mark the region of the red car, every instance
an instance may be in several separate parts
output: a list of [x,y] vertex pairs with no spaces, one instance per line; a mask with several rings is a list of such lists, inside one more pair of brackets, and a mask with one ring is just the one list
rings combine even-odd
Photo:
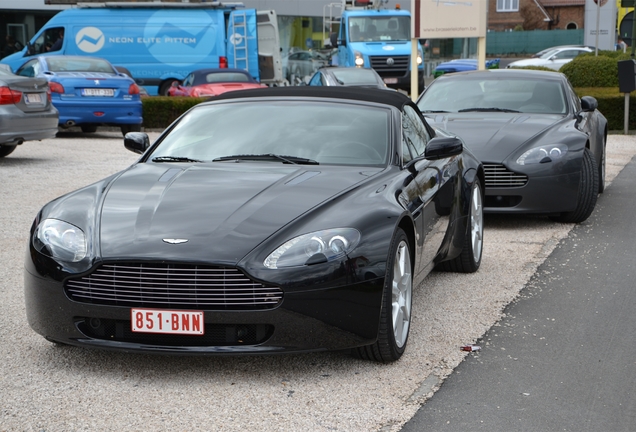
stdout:
[[176,82],[168,89],[168,96],[185,96],[196,97],[215,96],[230,91],[258,88],[265,88],[266,86],[259,83],[246,71],[241,69],[202,69],[191,72],[181,83]]

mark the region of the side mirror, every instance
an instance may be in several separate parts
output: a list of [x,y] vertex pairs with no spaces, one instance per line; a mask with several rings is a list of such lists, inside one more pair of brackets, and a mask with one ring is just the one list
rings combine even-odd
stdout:
[[330,41],[332,48],[337,48],[338,46],[339,41],[338,40],[338,36],[336,32],[330,34]]
[[591,112],[597,109],[598,108],[598,104],[597,100],[593,97],[589,96],[583,96],[581,99],[581,104],[583,113],[584,112]]
[[150,147],[150,143],[149,138],[147,134],[143,132],[128,132],[124,138],[124,142],[125,148],[135,153],[142,154]]
[[457,137],[434,137],[427,143],[424,157],[429,160],[435,160],[461,154],[463,150],[463,143],[461,139]]

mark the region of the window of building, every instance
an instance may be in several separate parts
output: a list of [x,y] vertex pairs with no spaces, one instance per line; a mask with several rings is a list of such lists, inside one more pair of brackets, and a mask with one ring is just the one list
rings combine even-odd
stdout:
[[497,0],[497,12],[515,12],[519,11],[519,0]]

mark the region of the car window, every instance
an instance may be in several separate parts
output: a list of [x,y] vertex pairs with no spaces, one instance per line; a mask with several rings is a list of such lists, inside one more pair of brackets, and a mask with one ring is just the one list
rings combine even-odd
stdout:
[[467,112],[483,110],[506,110],[525,113],[565,114],[567,106],[565,95],[565,91],[560,81],[556,80],[546,80],[539,78],[511,78],[505,79],[499,76],[481,79],[455,79],[451,75],[446,79],[439,78],[428,87],[418,102],[418,106],[423,113],[440,112]]
[[322,74],[320,73],[316,73],[311,79],[309,83],[310,86],[321,86],[323,85]]
[[16,71],[16,75],[28,77],[35,77],[39,73],[40,69],[37,58],[29,61],[22,66]]
[[382,166],[387,165],[390,152],[390,131],[391,109],[382,107],[374,107],[342,102],[309,102],[299,101],[235,102],[197,106],[181,119],[171,132],[152,153],[150,159],[159,156],[184,157],[205,161],[211,161],[222,156],[272,154],[305,158],[317,161],[321,164]]
[[404,109],[402,115],[402,125],[404,136],[404,140],[412,155],[416,157],[424,155],[426,145],[430,138],[429,134],[423,122],[415,110],[411,107],[407,105]]
[[49,71],[56,72],[89,72],[104,73],[117,74],[116,70],[105,60],[99,58],[60,56],[45,57],[45,59]]

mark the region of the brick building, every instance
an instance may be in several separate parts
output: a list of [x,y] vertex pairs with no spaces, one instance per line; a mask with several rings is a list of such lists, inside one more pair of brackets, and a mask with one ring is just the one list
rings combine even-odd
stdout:
[[492,31],[531,30],[575,29],[584,28],[585,0],[489,0],[488,29]]

